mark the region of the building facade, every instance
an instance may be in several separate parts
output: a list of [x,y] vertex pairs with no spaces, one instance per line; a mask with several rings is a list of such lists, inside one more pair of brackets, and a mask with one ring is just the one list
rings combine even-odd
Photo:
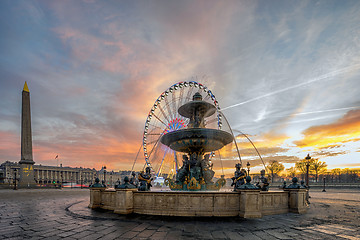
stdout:
[[[131,177],[131,171],[108,171],[103,167],[98,171],[94,169],[86,168],[79,167],[79,168],[56,166],[33,165],[34,176],[34,180],[38,187],[53,186],[59,186],[60,184],[64,186],[74,186],[78,185],[87,186],[95,182],[95,178],[99,178],[101,182],[103,181],[109,187],[114,187],[119,181],[122,182],[125,176]],[[15,174],[18,183],[21,177],[20,169],[21,165],[17,162],[6,161],[0,165],[0,186],[6,187],[13,186],[15,179]]]
[[[34,180],[38,186],[47,185],[51,184],[54,185],[64,184],[71,183],[75,184],[88,185],[94,182],[95,177],[97,176],[97,172],[95,169],[85,168],[80,167],[80,168],[49,166],[37,165],[33,165],[34,176]],[[20,163],[7,161],[0,165],[0,184],[6,185],[10,185],[14,184],[15,178],[18,180],[21,178],[20,173]]]

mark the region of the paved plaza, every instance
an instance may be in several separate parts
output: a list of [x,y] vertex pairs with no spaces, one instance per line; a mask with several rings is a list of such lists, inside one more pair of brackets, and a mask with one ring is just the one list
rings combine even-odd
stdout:
[[38,190],[0,190],[0,239],[134,239],[244,239],[248,240],[261,239],[360,239],[360,190],[355,189],[341,190],[330,189],[324,193],[319,190],[312,190],[311,195],[311,207],[307,214],[301,215],[291,213],[280,215],[266,216],[261,219],[217,218],[197,218],[140,216],[139,215],[123,216],[108,212],[91,210],[87,208],[89,201],[89,189],[40,189]]

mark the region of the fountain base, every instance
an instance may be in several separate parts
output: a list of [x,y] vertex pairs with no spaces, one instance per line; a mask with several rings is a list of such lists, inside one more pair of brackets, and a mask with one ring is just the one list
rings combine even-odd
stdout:
[[214,216],[221,217],[262,218],[262,216],[269,215],[282,214],[290,212],[299,213],[305,213],[308,208],[306,201],[307,189],[293,189],[274,191],[246,190],[242,190],[235,192],[213,191],[138,191],[135,189],[127,189],[105,190],[105,188],[92,188],[90,191],[90,201],[89,208],[99,208],[113,211],[119,214],[139,214],[150,215],[173,216],[210,217]]

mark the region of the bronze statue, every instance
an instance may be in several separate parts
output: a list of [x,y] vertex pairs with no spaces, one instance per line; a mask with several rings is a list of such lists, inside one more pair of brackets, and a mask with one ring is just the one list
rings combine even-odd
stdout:
[[117,186],[121,185],[121,182],[119,178],[118,178],[116,182],[115,183],[115,189],[116,187]]
[[260,172],[261,176],[260,175],[259,181],[256,185],[257,187],[263,191],[268,191],[269,189],[269,184],[268,180],[265,176],[265,170],[261,170]]
[[96,178],[95,181],[96,182],[89,187],[92,188],[105,188],[106,186],[100,183],[100,182],[99,178]]
[[146,171],[144,174],[143,170],[138,177],[139,181],[140,181],[140,185],[138,189],[140,191],[149,191],[151,187],[152,187],[151,182],[153,179],[151,176],[150,167],[146,167]]
[[207,184],[212,183],[212,179],[215,173],[212,169],[213,165],[211,162],[211,165],[209,159],[210,155],[211,154],[206,154],[202,160],[200,164],[202,172],[202,175],[204,179]]
[[137,176],[136,178],[136,173],[134,171],[130,174],[132,174],[132,177],[131,177],[129,182],[137,187],[138,187],[139,183]]
[[236,176],[232,177],[233,183],[232,182],[231,186],[234,186],[234,191],[237,187],[238,188],[245,183],[244,178],[246,177],[246,173],[245,169],[241,169],[241,164],[239,163],[235,165],[236,169],[235,173],[233,174]]
[[195,178],[198,182],[201,176],[201,171],[200,162],[198,161],[198,157],[195,153],[191,155],[190,158],[189,165],[190,163],[189,176],[190,174],[189,179],[192,180],[190,179]]
[[138,188],[134,185],[130,183],[128,176],[125,176],[124,179],[124,183],[120,185],[116,185],[115,188],[118,189],[134,189]]
[[252,184],[251,183],[251,178],[252,177],[248,176],[246,178],[246,183],[241,185],[236,188],[235,187],[235,191],[240,190],[250,190],[248,189],[254,190],[258,189],[258,187]]
[[183,182],[185,181],[185,177],[188,175],[189,167],[189,161],[188,156],[184,154],[183,157],[183,163],[182,167],[178,170],[178,172],[176,176],[176,182]]
[[297,177],[293,177],[292,179],[292,183],[288,186],[287,185],[286,189],[296,189],[305,188],[305,186],[299,185],[298,180],[298,178]]

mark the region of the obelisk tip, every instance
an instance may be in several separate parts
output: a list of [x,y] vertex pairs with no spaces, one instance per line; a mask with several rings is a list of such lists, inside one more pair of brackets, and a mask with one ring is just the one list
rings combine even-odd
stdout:
[[24,86],[23,91],[29,92],[29,91],[26,81],[25,82]]

